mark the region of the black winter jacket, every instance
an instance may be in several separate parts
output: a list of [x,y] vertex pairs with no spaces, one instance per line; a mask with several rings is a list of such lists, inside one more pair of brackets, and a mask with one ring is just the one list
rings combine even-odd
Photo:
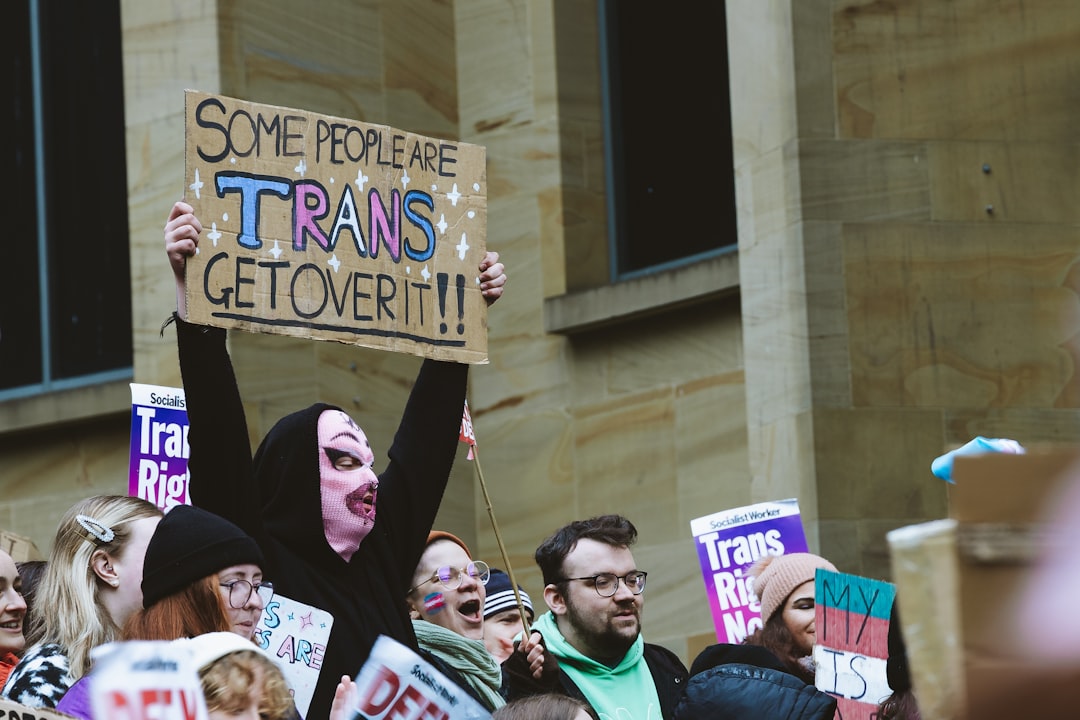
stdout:
[[[686,684],[685,692],[675,711],[675,720],[739,720],[746,718],[765,720],[831,720],[835,713],[837,699],[798,678],[780,669],[780,662],[769,656],[763,663],[725,662],[695,672]],[[697,670],[702,664],[695,660],[693,669]],[[714,650],[724,650],[723,646],[714,646]]]

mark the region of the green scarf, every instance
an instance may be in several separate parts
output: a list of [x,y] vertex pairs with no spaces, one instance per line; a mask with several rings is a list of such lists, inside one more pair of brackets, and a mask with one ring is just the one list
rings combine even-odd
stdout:
[[427,621],[413,619],[412,624],[420,647],[438,657],[459,673],[469,686],[482,699],[482,703],[490,712],[506,703],[499,692],[502,680],[501,667],[488,652],[482,641],[469,639],[443,627]]
[[658,720],[662,717],[659,699],[651,673],[644,659],[644,641],[640,633],[628,651],[615,667],[609,667],[583,655],[566,640],[559,629],[551,612],[546,612],[534,622],[532,629],[542,634],[546,649],[558,659],[561,669],[579,688],[602,720],[614,719],[627,720]]

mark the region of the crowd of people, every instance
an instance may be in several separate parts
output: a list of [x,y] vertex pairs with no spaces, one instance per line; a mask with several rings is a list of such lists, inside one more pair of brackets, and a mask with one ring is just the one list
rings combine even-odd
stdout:
[[[763,559],[752,571],[765,625],[741,645],[711,645],[687,668],[674,652],[643,639],[642,616],[648,574],[633,558],[637,530],[629,519],[613,514],[571,521],[541,541],[534,554],[545,585],[540,606],[503,571],[478,560],[457,534],[432,528],[456,453],[467,379],[468,365],[425,359],[406,405],[384,469],[376,474],[376,454],[360,425],[341,408],[319,402],[281,418],[253,451],[224,331],[187,322],[185,264],[196,251],[203,225],[183,201],[174,204],[165,227],[165,246],[177,288],[176,334],[190,426],[190,504],[165,511],[139,498],[104,495],[77,502],[60,520],[47,562],[21,569],[0,551],[0,681],[4,698],[92,720],[95,651],[128,641],[160,641],[182,648],[196,668],[211,718],[302,718],[279,667],[253,640],[261,613],[275,593],[329,612],[335,619],[305,718],[354,718],[358,673],[381,635],[414,651],[493,717],[504,720],[612,718],[682,720],[723,717],[831,718],[837,701],[813,686],[814,570],[834,566],[809,552]],[[478,268],[481,293],[490,305],[502,295],[507,275],[496,253],[488,253]]]

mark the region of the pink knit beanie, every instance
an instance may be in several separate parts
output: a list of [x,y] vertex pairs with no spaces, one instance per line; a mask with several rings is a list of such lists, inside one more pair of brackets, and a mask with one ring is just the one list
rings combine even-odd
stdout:
[[766,621],[781,607],[793,590],[805,582],[814,580],[816,569],[820,568],[836,572],[836,567],[826,559],[810,553],[793,553],[776,556],[767,555],[758,560],[748,571],[748,575],[753,578],[753,591],[760,600],[762,620]]

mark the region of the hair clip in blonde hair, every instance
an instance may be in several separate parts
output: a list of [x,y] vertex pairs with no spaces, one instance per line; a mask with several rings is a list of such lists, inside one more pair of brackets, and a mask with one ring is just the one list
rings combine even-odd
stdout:
[[113,530],[95,519],[86,515],[78,514],[75,518],[76,522],[85,530],[87,540],[92,542],[109,543],[115,539],[115,534]]

